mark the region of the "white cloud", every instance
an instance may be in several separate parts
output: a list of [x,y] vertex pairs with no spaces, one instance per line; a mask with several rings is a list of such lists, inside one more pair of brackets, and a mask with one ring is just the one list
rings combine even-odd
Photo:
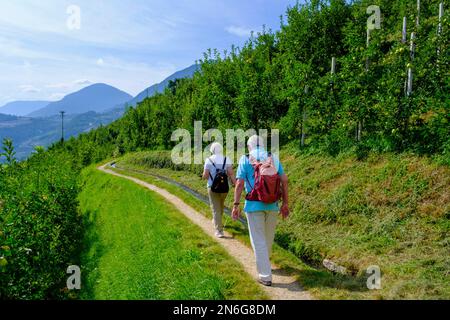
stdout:
[[23,69],[27,70],[31,70],[32,66],[30,62],[27,60],[26,59],[23,63],[22,68],[23,66]]
[[93,83],[94,82],[89,81],[91,80],[84,79],[80,79],[73,82],[76,85],[89,85]]
[[57,83],[55,84],[50,84],[45,86],[46,88],[55,89],[67,89],[71,87],[71,85],[67,83]]
[[39,93],[41,90],[37,88],[32,85],[20,85],[19,87],[22,92],[29,93]]
[[[29,33],[63,38],[103,47],[128,49],[145,48],[152,46],[168,46],[178,37],[174,30],[192,24],[189,20],[185,19],[185,11],[192,10],[194,6],[190,3],[182,4],[177,2],[175,11],[173,4],[169,4],[164,1],[153,1],[150,5],[145,1],[138,1],[126,2],[117,0],[103,1],[76,0],[81,12],[82,29],[75,32],[66,26],[72,15],[67,12],[70,2],[53,0],[49,1],[22,0],[20,1],[1,1],[0,27],[5,27],[25,33]],[[23,52],[24,55],[41,54],[37,49],[36,52]]]
[[[67,7],[73,1],[59,0],[38,1],[34,0],[0,1],[0,103],[13,96],[15,100],[44,100],[53,94],[53,98],[60,98],[62,93],[73,92],[90,83],[77,80],[89,79],[93,83],[108,83],[134,95],[150,85],[159,82],[175,71],[186,67],[202,56],[203,52],[210,47],[220,50],[227,48],[233,43],[238,46],[248,38],[250,29],[264,24],[271,26],[279,24],[278,14],[285,10],[284,4],[282,10],[270,10],[272,3],[289,3],[296,0],[279,0],[275,1],[259,0],[250,1],[196,0],[194,5],[192,0],[157,0],[151,1],[139,0],[128,2],[117,0],[100,1],[78,0],[74,3],[81,8],[82,29],[75,32],[67,28]],[[40,89],[40,93],[24,92],[18,87],[24,84],[32,85]],[[37,91],[30,87],[23,90]],[[223,37],[227,32],[231,36]]]
[[85,79],[80,79],[72,82],[68,82],[51,84],[46,85],[45,87],[51,89],[62,89],[66,90],[70,89],[74,87],[81,86],[89,85],[93,83],[92,81]]
[[49,98],[50,101],[58,101],[62,99],[66,94],[64,93],[54,93],[50,95]]
[[229,33],[235,35],[239,37],[248,37],[251,35],[252,29],[242,27],[234,26],[228,26],[225,30]]

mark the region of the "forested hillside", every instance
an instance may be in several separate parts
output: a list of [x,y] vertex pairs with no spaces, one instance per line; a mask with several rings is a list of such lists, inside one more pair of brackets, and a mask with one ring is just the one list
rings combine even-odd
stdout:
[[[299,5],[289,9],[279,32],[267,30],[252,36],[243,48],[232,48],[226,53],[209,50],[200,61],[201,69],[193,78],[172,82],[165,93],[145,100],[136,108],[130,108],[124,117],[110,126],[102,128],[71,142],[69,146],[84,154],[92,155],[96,160],[115,154],[146,148],[171,148],[170,136],[177,127],[193,130],[194,121],[203,120],[203,128],[279,128],[283,144],[294,139],[300,147],[324,149],[332,155],[353,148],[361,159],[371,150],[379,152],[411,150],[419,154],[439,154],[448,160],[449,147],[449,53],[448,12],[441,18],[442,32],[438,33],[439,0],[421,2],[419,25],[416,24],[417,12],[415,1],[355,1],[351,5],[342,0],[327,1],[313,1],[308,5]],[[366,48],[367,6],[379,4],[381,12],[381,29],[371,30],[369,44]],[[412,70],[412,93],[408,96],[406,88],[408,68]],[[402,43],[402,17],[406,17],[407,41]],[[414,43],[415,51],[412,59],[409,40],[411,33],[415,34]],[[335,73],[331,73],[332,57],[336,58]]]

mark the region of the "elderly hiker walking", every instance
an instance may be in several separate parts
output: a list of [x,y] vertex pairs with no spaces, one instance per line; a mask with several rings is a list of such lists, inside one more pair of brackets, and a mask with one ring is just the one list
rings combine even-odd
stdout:
[[222,238],[224,237],[222,220],[224,209],[224,203],[229,191],[228,179],[230,179],[234,187],[236,182],[231,162],[228,158],[223,156],[223,148],[221,144],[217,143],[213,143],[210,148],[212,156],[205,160],[203,179],[208,180],[207,185],[210,204],[213,215],[213,222],[215,229],[215,233],[217,237]]
[[[276,226],[279,212],[281,212],[283,218],[287,218],[289,214],[288,201],[288,179],[279,160],[273,155],[265,150],[262,138],[256,135],[249,138],[247,145],[249,150],[249,154],[241,157],[237,172],[237,177],[232,215],[234,219],[238,219],[240,215],[240,204],[241,194],[245,186],[247,192],[244,209],[248,223],[251,242],[255,254],[257,269],[259,276],[259,282],[264,285],[268,286],[272,286],[272,273],[270,259],[271,252],[274,239]],[[282,205],[280,210],[278,206],[278,201],[282,198]]]

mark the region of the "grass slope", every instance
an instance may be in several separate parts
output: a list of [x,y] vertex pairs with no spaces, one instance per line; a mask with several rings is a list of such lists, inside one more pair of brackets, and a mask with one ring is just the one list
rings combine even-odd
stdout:
[[[357,278],[339,274],[333,274],[322,268],[316,268],[306,264],[290,252],[274,244],[272,256],[272,261],[291,275],[297,278],[300,282],[314,297],[322,299],[364,299],[371,296],[365,284],[366,279],[361,277]],[[196,198],[191,194],[174,185],[160,179],[154,177],[148,174],[144,174],[121,168],[122,169],[112,169],[117,172],[128,175],[153,184],[165,189],[176,195],[199,212],[208,218],[212,217],[209,206]],[[247,230],[242,225],[240,222],[236,222],[227,216],[224,216],[224,228],[236,238],[248,246],[251,247]],[[168,177],[171,173],[173,179],[176,176],[186,178],[185,174],[165,169],[148,169],[148,173],[154,173]]]
[[79,197],[81,209],[85,217],[87,229],[81,259],[83,285],[80,297],[84,299],[262,299],[267,298],[252,278],[243,271],[242,267],[225,252],[223,248],[205,234],[173,207],[165,202],[160,196],[129,181],[104,174],[91,167],[84,170],[82,177],[83,190]]
[[[415,298],[428,299],[450,298],[450,241],[450,168],[441,166],[427,159],[405,154],[372,155],[365,161],[359,161],[346,154],[335,158],[324,155],[309,155],[297,153],[289,149],[284,149],[281,157],[291,182],[290,194],[293,212],[291,218],[280,223],[277,233],[277,242],[297,257],[319,268],[322,260],[328,258],[349,269],[349,277],[338,279],[328,277],[310,270],[301,270],[303,283],[306,288],[322,298],[356,298],[401,299]],[[206,192],[204,184],[195,173],[166,169],[154,169],[155,164],[166,164],[168,161],[154,161],[153,157],[162,158],[162,153],[144,152],[125,156],[119,165],[149,170],[172,178],[189,186],[202,193]],[[371,265],[379,265],[382,273],[382,290],[369,290],[365,288],[366,269]]]

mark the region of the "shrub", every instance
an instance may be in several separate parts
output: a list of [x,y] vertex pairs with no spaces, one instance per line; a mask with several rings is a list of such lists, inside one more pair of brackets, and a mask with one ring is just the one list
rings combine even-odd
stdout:
[[73,260],[78,247],[81,231],[81,218],[78,213],[77,193],[78,195],[77,172],[72,167],[67,154],[51,152],[35,154],[27,161],[5,167],[0,173],[0,299],[51,299],[64,297],[63,290],[67,277],[66,270]]

